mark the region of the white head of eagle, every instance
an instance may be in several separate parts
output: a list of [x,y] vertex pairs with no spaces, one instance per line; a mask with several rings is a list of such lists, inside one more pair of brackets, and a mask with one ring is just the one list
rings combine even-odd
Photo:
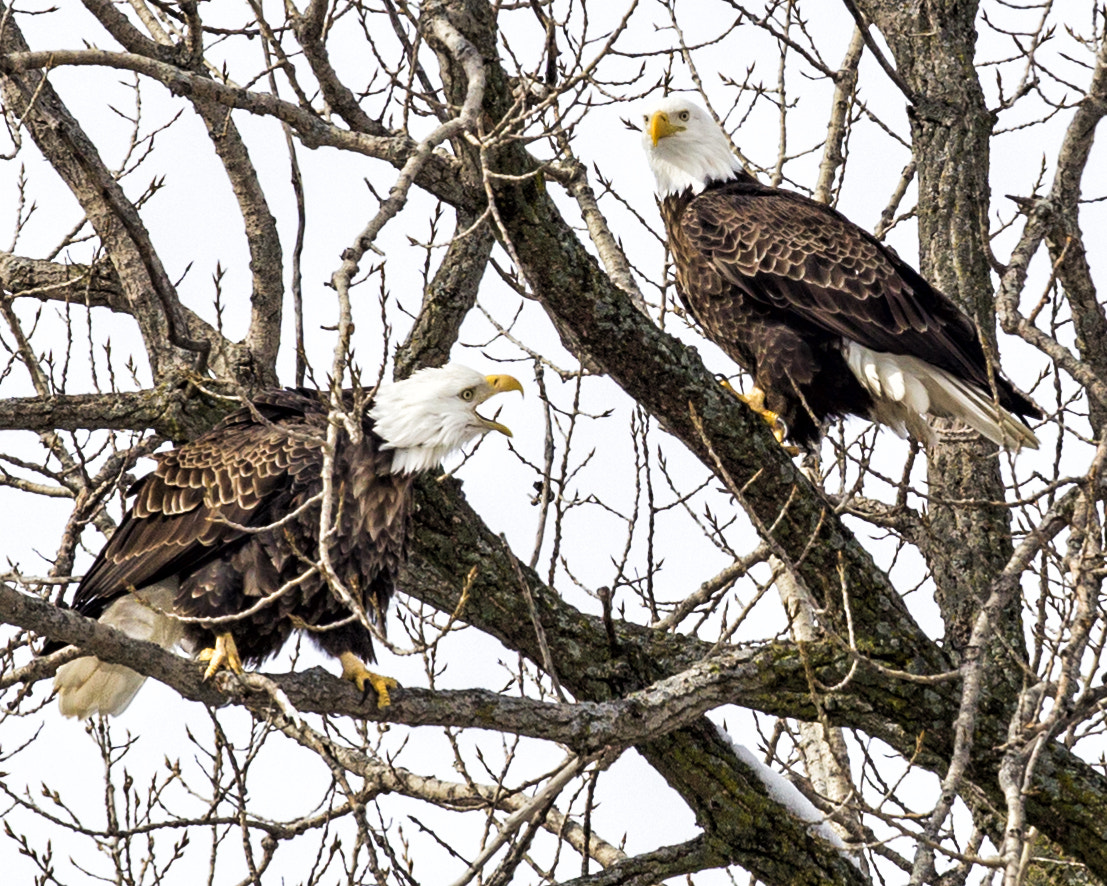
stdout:
[[710,181],[725,181],[732,178],[741,165],[726,136],[704,108],[679,95],[673,95],[651,105],[644,114],[642,144],[656,181],[656,192],[659,197],[679,194],[689,189],[698,195]]
[[406,380],[381,386],[375,394],[370,415],[374,423],[374,432],[385,441],[381,449],[394,450],[392,469],[393,473],[413,473],[433,468],[452,452],[476,437],[493,429],[511,437],[511,432],[506,426],[478,414],[476,408],[495,394],[523,390],[521,384],[511,375],[485,375],[462,365],[451,364],[438,368],[433,367],[419,370]]

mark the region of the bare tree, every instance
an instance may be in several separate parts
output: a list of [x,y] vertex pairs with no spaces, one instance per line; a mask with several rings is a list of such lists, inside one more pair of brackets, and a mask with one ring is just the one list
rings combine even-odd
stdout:
[[[711,2],[511,3],[465,0],[238,3],[85,0],[61,9],[0,6],[0,89],[7,132],[4,203],[14,236],[0,256],[2,489],[10,563],[0,586],[4,867],[44,885],[93,876],[113,882],[653,883],[688,874],[694,882],[1012,884],[1107,882],[1103,463],[1107,456],[1107,318],[1095,290],[1105,182],[1092,142],[1107,107],[1106,12],[1094,3]],[[296,647],[269,673],[204,679],[197,664],[66,610],[66,593],[118,519],[127,487],[159,445],[196,436],[251,393],[281,383],[340,385],[447,361],[527,363],[537,392],[508,459],[485,446],[452,477],[419,482],[415,527],[389,647],[409,677],[383,712]],[[711,373],[734,371],[686,317],[676,296],[636,131],[637,99],[675,89],[697,91],[759,176],[833,204],[895,246],[976,320],[988,353],[1046,410],[1040,453],[1008,454],[954,426],[926,450],[854,420],[829,430],[820,463],[801,467]],[[156,678],[124,719],[66,723],[49,700],[49,677],[76,649],[36,656],[47,636]]]

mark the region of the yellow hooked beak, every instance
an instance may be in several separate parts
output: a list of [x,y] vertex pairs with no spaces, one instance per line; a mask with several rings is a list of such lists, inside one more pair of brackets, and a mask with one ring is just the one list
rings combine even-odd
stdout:
[[[524,395],[524,389],[520,382],[513,376],[504,374],[505,375],[492,375],[486,376],[485,380],[491,390],[485,399],[498,394],[513,391],[517,391]],[[511,430],[501,423],[483,417],[477,416],[488,429],[498,431],[509,437],[513,436]]]
[[659,110],[653,114],[650,118],[647,125],[647,132],[652,140],[652,144],[656,146],[660,139],[685,130],[686,127],[672,124],[669,119],[668,114]]

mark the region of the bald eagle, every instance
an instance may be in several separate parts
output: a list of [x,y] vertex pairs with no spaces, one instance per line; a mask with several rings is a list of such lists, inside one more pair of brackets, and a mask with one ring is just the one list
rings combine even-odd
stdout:
[[804,449],[816,446],[825,421],[852,413],[887,425],[902,437],[908,430],[928,443],[934,438],[923,414],[959,419],[990,440],[1007,448],[1038,448],[1038,440],[1020,416],[1042,417],[1037,405],[988,365],[972,320],[888,248],[832,208],[795,193],[764,186],[743,170],[726,136],[703,108],[681,96],[668,96],[647,111],[642,142],[652,172],[683,304],[709,337],[754,378],[755,390],[746,400],[771,423],[782,422],[789,438]]
[[[364,663],[375,661],[371,632],[340,599],[321,572],[319,542],[324,454],[329,412],[326,397],[304,388],[266,392],[194,441],[156,457],[157,469],[131,487],[132,507],[80,583],[73,604],[79,612],[168,649],[179,643],[209,663],[207,677],[223,666],[241,672],[243,664],[255,666],[280,649],[295,628],[304,628],[318,647],[341,661],[344,675],[364,691],[375,687],[381,708],[391,703],[388,690],[396,681],[369,671]],[[523,388],[511,375],[483,375],[464,366],[423,369],[404,381],[382,386],[363,408],[359,441],[340,430],[334,454],[336,532],[327,549],[337,579],[381,630],[405,547],[414,473],[433,469],[452,451],[489,430],[511,433],[504,425],[477,414],[476,407],[495,394]],[[121,714],[146,678],[126,667],[85,656],[59,667],[54,681],[63,715]],[[352,392],[347,392],[347,409],[355,406]]]

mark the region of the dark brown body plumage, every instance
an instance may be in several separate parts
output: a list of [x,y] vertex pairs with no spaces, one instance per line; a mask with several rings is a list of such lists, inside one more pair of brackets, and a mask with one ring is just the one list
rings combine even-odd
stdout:
[[[175,576],[180,583],[173,608],[178,615],[197,617],[227,616],[244,611],[305,574],[318,559],[319,501],[292,515],[322,490],[323,441],[327,430],[327,405],[314,391],[285,390],[266,393],[253,402],[261,421],[248,408],[237,411],[199,439],[159,456],[157,469],[131,487],[134,504],[79,586],[74,607],[95,618],[116,598],[133,590]],[[404,550],[412,477],[391,474],[392,452],[382,451],[369,419],[364,420],[362,441],[356,445],[340,432],[335,471],[340,526],[329,553],[338,576],[373,618],[383,621]],[[334,657],[349,651],[363,660],[375,660],[370,635],[315,571],[253,614],[220,624],[216,630],[233,634],[244,664],[256,665],[281,647],[298,622],[318,628],[345,622],[329,630],[311,630],[310,637]],[[214,630],[189,624],[185,636],[196,646],[211,647]]]
[[[972,322],[951,301],[874,238],[834,210],[801,195],[764,186],[740,171],[732,181],[710,183],[698,196],[689,191],[662,199],[661,210],[677,272],[678,288],[687,309],[712,340],[749,373],[766,395],[766,406],[785,422],[789,437],[800,446],[813,447],[826,420],[850,414],[872,417],[873,399],[849,369],[841,350],[846,339],[873,350],[917,357],[987,391],[991,390],[986,360]],[[997,374],[995,379],[1000,406],[1022,416],[1040,416],[1038,407]]]

